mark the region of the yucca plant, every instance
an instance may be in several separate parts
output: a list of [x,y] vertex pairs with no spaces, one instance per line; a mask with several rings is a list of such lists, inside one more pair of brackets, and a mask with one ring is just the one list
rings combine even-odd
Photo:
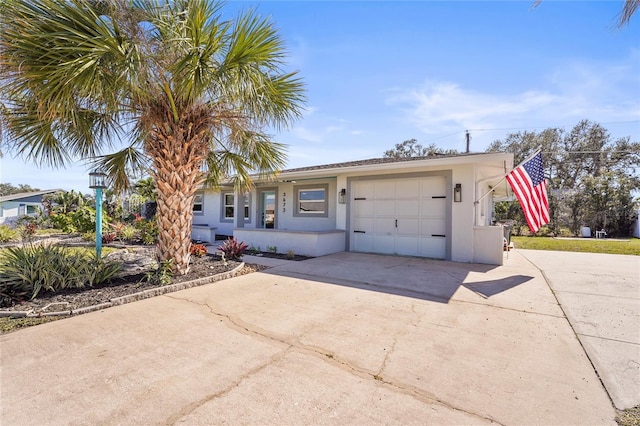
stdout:
[[113,262],[108,262],[101,259],[96,259],[95,255],[54,245],[39,245],[35,246],[8,248],[0,260],[0,267],[2,271],[2,279],[8,282],[22,282],[29,293],[29,297],[33,299],[42,291],[48,291],[53,292],[69,288],[79,288],[98,285],[108,281],[119,271],[120,266]]
[[18,238],[19,234],[16,230],[8,226],[3,224],[4,225],[0,225],[0,243],[4,243],[14,241]]

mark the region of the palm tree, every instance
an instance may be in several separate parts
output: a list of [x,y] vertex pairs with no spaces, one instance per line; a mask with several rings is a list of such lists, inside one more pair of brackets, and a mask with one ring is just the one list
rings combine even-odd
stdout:
[[155,183],[151,177],[141,179],[135,183],[134,188],[137,194],[145,200],[154,201],[157,199],[157,195],[155,187]]
[[59,191],[54,194],[51,199],[55,205],[55,209],[57,213],[62,214],[66,214],[74,211],[86,204],[86,200],[82,193],[71,190],[70,192],[64,191]]
[[[283,71],[285,55],[283,41],[271,22],[252,11],[240,13],[234,21],[223,20],[220,4],[207,0],[2,0],[0,47],[1,69],[3,77],[0,99],[6,100],[4,119],[11,149],[25,158],[60,167],[75,158],[92,158],[110,177],[115,188],[123,190],[129,187],[128,172],[146,168],[156,183],[159,227],[158,258],[173,261],[176,274],[188,272],[192,204],[196,190],[203,184],[214,185],[226,177],[231,178],[238,189],[251,186],[251,175],[270,176],[285,165],[284,146],[271,141],[265,130],[286,127],[299,117],[304,103],[304,86],[296,72]],[[117,139],[127,141],[125,148],[113,153],[109,150]]]
[[[623,5],[621,10],[618,16],[617,23],[617,27],[621,28],[628,24],[629,24],[631,18],[637,11],[640,6],[640,0],[623,0]],[[533,8],[537,7],[543,0],[534,0],[533,4]]]

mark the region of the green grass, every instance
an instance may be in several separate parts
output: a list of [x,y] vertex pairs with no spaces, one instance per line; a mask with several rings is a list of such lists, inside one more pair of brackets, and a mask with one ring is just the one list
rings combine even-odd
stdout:
[[571,239],[544,237],[534,237],[512,236],[510,240],[514,243],[515,248],[541,250],[565,251],[614,254],[635,255],[640,256],[640,239],[636,238],[628,240],[594,239],[595,238]]
[[619,411],[616,417],[616,422],[621,426],[635,426],[640,425],[640,405],[623,411]]
[[49,228],[38,228],[35,235],[38,236],[47,236],[51,235],[62,234],[66,235],[68,234],[59,229]]
[[0,320],[0,334],[4,334],[20,329],[44,323],[59,319],[61,317],[45,317],[23,318],[12,318],[2,317]]

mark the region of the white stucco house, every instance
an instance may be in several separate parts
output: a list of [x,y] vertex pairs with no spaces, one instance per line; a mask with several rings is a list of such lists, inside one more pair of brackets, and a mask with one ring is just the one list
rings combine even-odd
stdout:
[[43,208],[42,201],[42,197],[45,195],[54,193],[60,191],[60,189],[53,189],[49,190],[13,194],[0,197],[0,224],[4,223],[8,224],[12,223],[20,217],[26,215],[34,215],[36,212],[36,208]]
[[236,194],[230,186],[219,190],[203,190],[195,197],[192,235],[195,240],[212,241],[216,234],[230,236],[257,248],[277,247],[277,252],[316,256],[347,251],[416,256],[464,262],[503,264],[503,231],[501,226],[492,226],[493,198],[506,196],[506,184],[493,188],[513,167],[513,153],[484,153],[397,159],[381,158],[282,170],[274,181],[258,181],[248,194]]

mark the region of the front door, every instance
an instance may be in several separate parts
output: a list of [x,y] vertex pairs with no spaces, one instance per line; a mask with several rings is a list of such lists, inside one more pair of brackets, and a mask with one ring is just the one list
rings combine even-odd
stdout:
[[261,191],[261,228],[271,229],[275,228],[276,220],[276,191]]

